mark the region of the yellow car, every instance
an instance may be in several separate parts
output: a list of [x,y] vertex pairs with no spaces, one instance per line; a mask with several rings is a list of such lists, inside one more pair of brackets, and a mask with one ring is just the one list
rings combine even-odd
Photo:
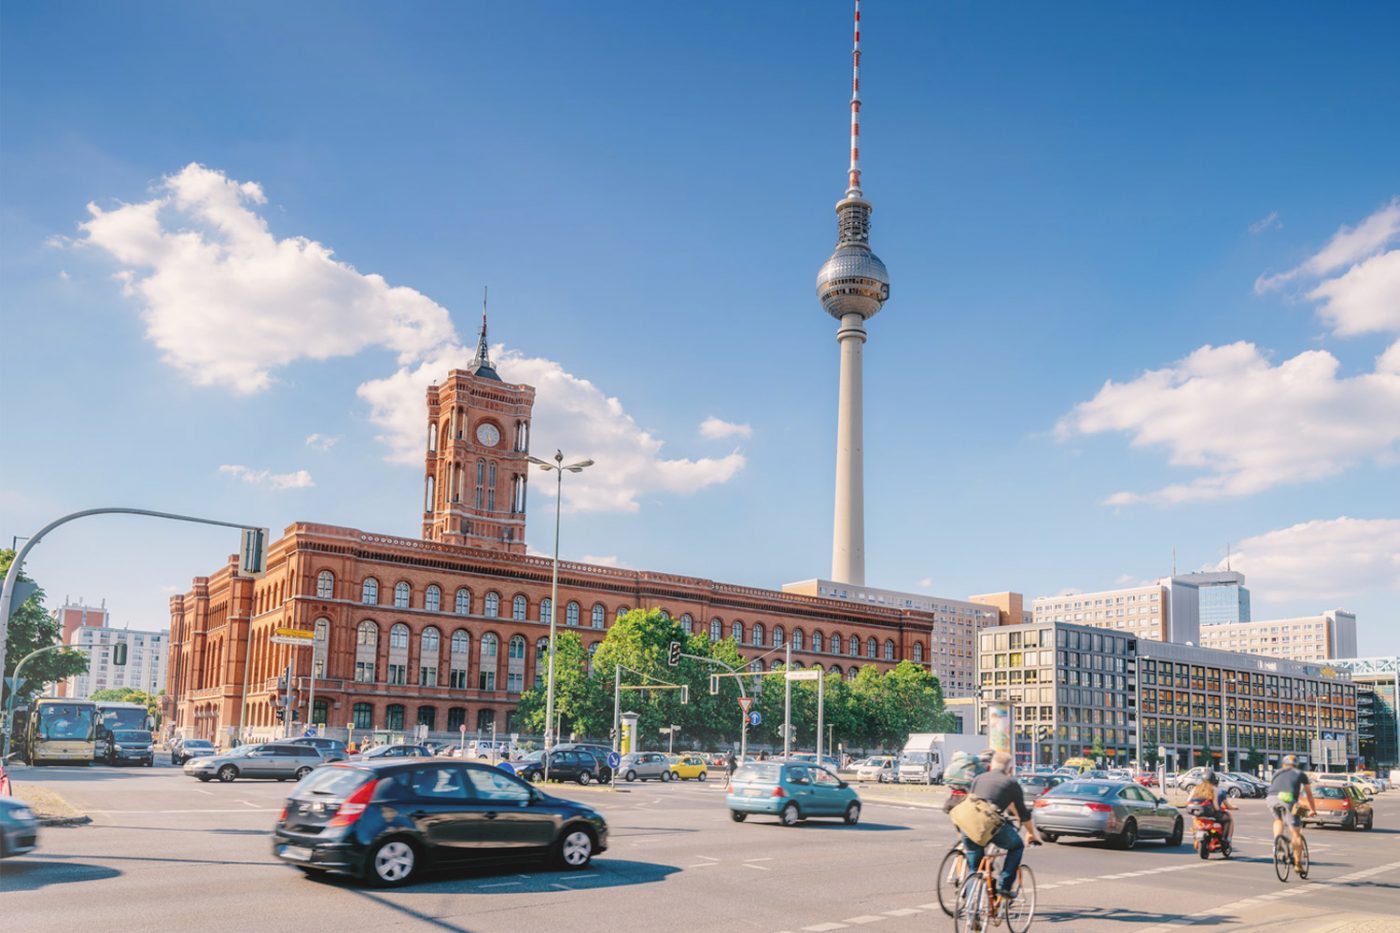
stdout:
[[683,754],[672,757],[670,764],[671,776],[673,780],[695,779],[703,782],[707,780],[708,766],[701,756],[694,754]]

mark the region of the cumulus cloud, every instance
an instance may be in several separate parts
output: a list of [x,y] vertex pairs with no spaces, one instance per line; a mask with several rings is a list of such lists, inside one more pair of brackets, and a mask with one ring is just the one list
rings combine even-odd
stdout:
[[319,452],[327,452],[341,440],[341,436],[331,436],[318,433],[313,433],[305,438],[305,446],[309,447]]
[[316,241],[300,237],[275,238],[257,209],[267,202],[258,184],[234,181],[221,172],[193,163],[160,181],[150,200],[106,209],[91,203],[77,243],[102,249],[123,267],[117,275],[126,293],[140,303],[148,337],[163,352],[165,359],[197,384],[225,386],[250,394],[269,387],[273,370],[303,358],[323,359],[354,354],[373,346],[394,351],[402,364],[412,363],[453,337],[449,312],[412,288],[389,285],[381,276],[361,273]]
[[1251,234],[1257,235],[1270,229],[1281,228],[1283,224],[1278,220],[1278,211],[1272,211],[1266,216],[1250,224],[1248,229]]
[[1254,598],[1262,602],[1312,601],[1320,609],[1342,607],[1365,592],[1379,590],[1400,591],[1400,519],[1360,519],[1345,517],[1335,519],[1308,521],[1245,539],[1216,569],[1230,568],[1245,573]]
[[[640,497],[653,493],[685,494],[732,479],[745,465],[745,457],[737,450],[722,458],[668,458],[662,454],[663,442],[635,422],[616,397],[610,397],[589,381],[567,371],[557,362],[497,346],[491,355],[497,371],[507,382],[528,384],[537,388],[530,435],[538,456],[542,448],[561,449],[569,459],[593,458],[597,465],[578,474],[569,474],[564,481],[565,508],[577,511],[638,511]],[[401,369],[392,375],[360,386],[359,394],[371,406],[371,419],[382,431],[380,438],[391,448],[391,459],[408,464],[422,463],[425,430],[424,399],[427,387],[453,368],[464,368],[472,359],[473,352],[453,345],[417,367]],[[554,483],[542,482],[538,473],[531,493],[554,497]]]
[[722,439],[732,437],[751,437],[752,429],[748,423],[734,423],[725,421],[714,416],[709,416],[700,425],[700,433],[703,437],[711,439]]
[[615,568],[620,566],[619,558],[615,555],[585,555],[580,558],[581,563]]
[[[1163,447],[1173,465],[1203,470],[1205,475],[1149,493],[1119,491],[1106,499],[1111,506],[1148,502],[1168,504],[1254,494],[1276,486],[1318,480],[1367,461],[1393,462],[1400,439],[1400,340],[1379,355],[1373,372],[1343,378],[1337,357],[1323,350],[1305,351],[1276,365],[1253,343],[1242,341],[1225,346],[1204,346],[1183,359],[1123,383],[1107,382],[1094,398],[1078,405],[1056,425],[1060,438],[1104,432],[1126,432],[1135,447]],[[1258,294],[1329,275],[1306,292],[1333,333],[1343,337],[1369,332],[1400,333],[1400,250],[1386,249],[1400,237],[1400,199],[1395,199],[1355,227],[1342,227],[1319,252],[1288,272],[1260,277],[1254,285]]]
[[291,489],[309,488],[315,485],[308,471],[300,470],[290,473],[273,473],[267,470],[255,470],[243,465],[227,464],[219,466],[219,472],[232,476],[247,484],[279,491]]

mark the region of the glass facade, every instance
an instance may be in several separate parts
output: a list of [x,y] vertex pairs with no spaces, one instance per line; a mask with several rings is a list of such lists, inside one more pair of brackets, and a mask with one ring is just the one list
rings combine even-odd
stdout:
[[1223,583],[1199,585],[1199,601],[1200,621],[1202,625],[1208,625],[1251,621],[1249,590],[1239,583]]

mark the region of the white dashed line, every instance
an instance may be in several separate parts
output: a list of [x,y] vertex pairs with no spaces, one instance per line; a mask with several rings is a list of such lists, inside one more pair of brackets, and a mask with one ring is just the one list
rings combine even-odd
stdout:
[[877,915],[864,915],[856,917],[844,919],[844,923],[854,925],[861,925],[883,921],[885,917]]
[[830,922],[803,927],[802,929],[811,933],[827,933],[827,931],[832,931],[841,929],[845,929],[848,925],[841,923],[830,923]]

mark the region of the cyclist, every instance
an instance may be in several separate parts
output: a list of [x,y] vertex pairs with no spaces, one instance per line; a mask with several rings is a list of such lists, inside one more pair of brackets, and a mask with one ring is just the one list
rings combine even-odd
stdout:
[[1297,757],[1291,754],[1283,757],[1282,767],[1274,776],[1267,792],[1266,804],[1273,817],[1273,837],[1279,838],[1286,824],[1290,831],[1294,866],[1300,864],[1303,846],[1300,815],[1296,812],[1300,793],[1305,793],[1310,813],[1316,811],[1316,805],[1309,779],[1306,773],[1297,768]]
[[[1011,776],[1012,758],[1008,752],[996,751],[991,758],[989,770],[973,779],[968,794],[988,801],[1006,816],[1012,810],[1022,825],[1020,834],[1008,818],[989,841],[1006,851],[998,884],[1000,896],[1010,898],[1015,896],[1014,887],[1018,871],[1024,852],[1023,833],[1031,844],[1038,845],[1041,841],[1033,825],[1031,810],[1026,805],[1023,791],[1019,783]],[[964,833],[962,839],[970,871],[976,872],[982,859],[985,847],[976,844]]]

